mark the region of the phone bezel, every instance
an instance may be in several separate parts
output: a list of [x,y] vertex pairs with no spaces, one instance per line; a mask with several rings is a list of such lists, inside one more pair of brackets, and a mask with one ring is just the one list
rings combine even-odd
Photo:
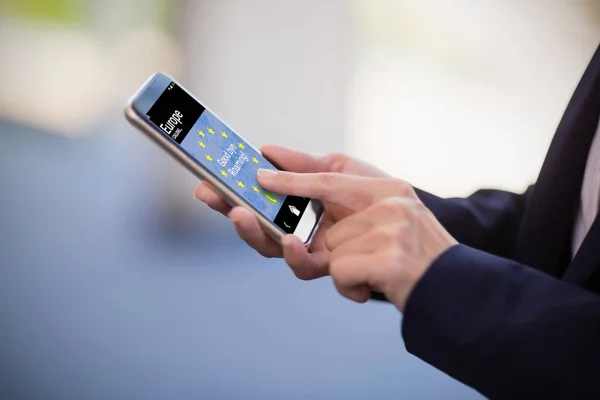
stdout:
[[[174,79],[165,73],[155,73],[137,90],[127,103],[124,112],[127,120],[168,153],[198,178],[209,183],[231,207],[242,206],[248,209],[256,215],[260,224],[267,235],[280,244],[282,238],[286,233],[255,209],[252,205],[222,182],[184,150],[171,138],[140,115],[135,109],[135,103],[149,104],[148,109],[158,98],[167,87],[170,82],[174,82],[189,95],[241,137],[229,124],[193,95]],[[315,213],[316,219],[306,239],[294,233],[308,247],[311,243],[323,219],[324,209],[320,202],[311,199],[307,207],[320,211]],[[159,93],[157,97],[143,98],[150,88]],[[167,82],[163,89],[151,87],[160,78],[160,85]],[[302,220],[310,215],[305,212],[296,227],[296,232],[302,224]],[[253,145],[246,141],[247,144],[260,153]],[[319,207],[314,207],[315,203]]]

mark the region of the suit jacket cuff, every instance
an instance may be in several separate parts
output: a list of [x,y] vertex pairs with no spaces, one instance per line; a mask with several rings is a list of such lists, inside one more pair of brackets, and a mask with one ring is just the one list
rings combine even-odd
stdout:
[[473,303],[486,297],[486,288],[494,279],[494,268],[489,264],[502,263],[503,259],[463,245],[456,245],[444,252],[430,267],[414,288],[407,301],[402,324],[402,333],[407,350],[411,353],[451,375],[458,361],[466,356],[462,352],[465,339],[469,343],[469,333],[472,314],[478,307]]

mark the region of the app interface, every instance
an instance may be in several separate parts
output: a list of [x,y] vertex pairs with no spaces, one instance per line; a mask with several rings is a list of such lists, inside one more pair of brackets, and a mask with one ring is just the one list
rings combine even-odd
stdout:
[[260,153],[182,89],[172,82],[148,112],[146,116],[159,130],[173,139],[191,157],[249,203],[252,207],[278,226],[286,233],[293,233],[311,199],[272,193],[259,186],[256,176],[258,168],[275,169]]

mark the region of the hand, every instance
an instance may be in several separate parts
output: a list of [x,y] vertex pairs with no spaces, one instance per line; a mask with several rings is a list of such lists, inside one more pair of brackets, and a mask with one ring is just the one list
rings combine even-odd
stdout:
[[[351,211],[333,204],[326,204],[326,211],[321,225],[313,241],[310,252],[305,247],[298,238],[292,235],[285,236],[281,247],[264,233],[257,219],[253,213],[242,207],[230,208],[207,183],[201,183],[194,192],[195,197],[213,209],[229,217],[234,223],[238,235],[248,244],[265,257],[284,257],[287,263],[298,278],[306,280],[318,278],[328,274],[330,254],[324,243],[325,236],[330,227],[336,223],[339,219],[351,213]],[[387,174],[370,165],[341,154],[331,154],[323,156],[315,156],[273,145],[262,147],[262,153],[270,160],[284,170],[302,173],[332,173],[371,177],[388,178]]]
[[330,252],[330,272],[337,289],[343,296],[358,302],[366,302],[370,297],[371,291],[382,292],[402,313],[413,288],[436,258],[457,243],[418,198],[413,189],[408,183],[395,179],[369,178],[329,173],[300,174],[259,170],[259,183],[268,190],[276,192],[319,199],[343,211],[338,215],[339,222],[328,229],[325,235],[325,246]]

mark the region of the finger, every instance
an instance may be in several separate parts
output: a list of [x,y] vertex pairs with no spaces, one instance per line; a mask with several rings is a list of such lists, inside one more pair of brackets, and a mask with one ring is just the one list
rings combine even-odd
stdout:
[[243,207],[235,207],[230,212],[228,216],[233,222],[237,233],[249,246],[253,248],[263,256],[269,258],[282,256],[282,247],[265,234],[256,217],[252,212]]
[[386,173],[373,166],[350,157],[341,153],[332,153],[324,155],[315,155],[275,145],[266,145],[261,148],[263,155],[273,162],[277,166],[286,171],[302,173],[333,172],[340,172],[363,176],[374,176],[389,177]]
[[277,193],[302,197],[308,197],[354,209],[360,209],[365,208],[373,202],[370,187],[374,187],[378,180],[373,178],[369,179],[357,176],[334,173],[297,173],[282,171],[259,169],[257,175],[259,183],[266,189]]
[[331,156],[314,155],[284,147],[275,145],[266,145],[261,148],[263,155],[281,169],[288,171],[302,173],[330,172]]
[[313,254],[309,253],[306,247],[299,238],[293,235],[286,235],[282,240],[283,254],[284,258],[298,279],[307,280],[316,279],[328,275],[328,254],[322,251]]
[[373,266],[371,265],[372,261],[372,256],[364,255],[339,258],[331,261],[330,272],[335,285],[340,294],[347,298],[357,302],[363,303],[370,299],[371,291],[369,279],[370,270]]
[[212,209],[225,215],[227,215],[231,209],[231,208],[212,188],[209,184],[203,182],[194,190],[194,197],[199,200],[205,203]]

